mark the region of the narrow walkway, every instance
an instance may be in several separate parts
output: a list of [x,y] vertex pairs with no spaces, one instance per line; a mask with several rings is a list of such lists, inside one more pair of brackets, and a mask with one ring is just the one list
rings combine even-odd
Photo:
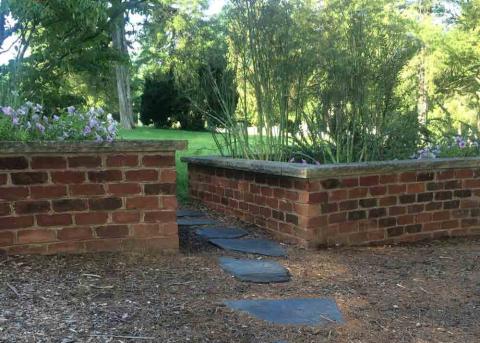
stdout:
[[[344,322],[342,315],[334,299],[328,298],[290,298],[285,299],[233,300],[225,301],[225,305],[234,310],[245,312],[256,318],[276,324],[320,326],[332,324],[340,324]],[[207,241],[211,244],[228,252],[237,252],[248,254],[260,255],[265,257],[288,258],[287,250],[281,245],[271,240],[260,238],[252,238],[244,228],[225,226],[218,222],[209,218],[205,213],[199,211],[185,210],[179,210],[177,214],[180,231],[185,230]],[[219,265],[226,272],[242,282],[262,283],[267,284],[281,282],[289,282],[291,277],[287,269],[278,262],[270,259],[236,258],[225,256],[219,258]]]

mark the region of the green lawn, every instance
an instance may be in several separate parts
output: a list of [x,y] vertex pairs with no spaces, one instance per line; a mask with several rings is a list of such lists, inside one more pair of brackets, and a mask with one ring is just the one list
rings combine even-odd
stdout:
[[132,131],[120,130],[120,139],[134,140],[188,140],[188,150],[177,152],[177,167],[178,179],[177,184],[178,194],[180,201],[184,202],[188,199],[187,188],[188,184],[187,175],[187,167],[185,163],[180,162],[180,158],[184,156],[215,155],[219,154],[211,134],[207,132],[197,132],[177,130],[171,130],[148,128],[138,128]]

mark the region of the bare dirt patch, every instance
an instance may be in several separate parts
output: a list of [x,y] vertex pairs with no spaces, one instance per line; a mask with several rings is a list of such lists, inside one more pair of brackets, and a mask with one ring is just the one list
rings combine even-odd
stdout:
[[[181,235],[193,245],[184,244],[182,254],[175,256],[148,256],[117,254],[42,257],[37,256],[0,259],[0,342],[251,342],[268,343],[280,340],[291,342],[472,342],[480,341],[480,239],[451,240],[411,246],[338,249],[310,251],[289,247],[289,259],[277,259],[291,271],[292,281],[284,284],[258,285],[239,282],[222,272],[217,263],[217,257],[228,254],[194,239],[187,231]],[[277,326],[254,319],[244,314],[234,312],[223,306],[222,301],[229,299],[281,298],[288,297],[334,297],[347,320],[345,325],[320,328]]]

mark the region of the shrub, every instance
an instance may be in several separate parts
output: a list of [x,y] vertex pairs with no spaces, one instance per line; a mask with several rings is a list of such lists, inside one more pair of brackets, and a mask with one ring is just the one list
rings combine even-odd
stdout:
[[7,141],[71,141],[94,140],[100,142],[114,140],[117,134],[117,125],[110,114],[106,114],[102,109],[98,109],[92,108],[86,112],[79,112],[73,107],[69,107],[65,112],[58,115],[49,116],[45,114],[41,105],[28,102],[16,110],[11,107],[3,107],[0,116],[0,140]]
[[159,128],[166,128],[171,127],[172,123],[179,117],[183,117],[187,116],[189,107],[187,99],[183,98],[175,83],[173,73],[171,73],[161,75],[154,78],[150,78],[146,80],[143,94],[141,98],[141,120],[144,125],[148,125],[152,124]]

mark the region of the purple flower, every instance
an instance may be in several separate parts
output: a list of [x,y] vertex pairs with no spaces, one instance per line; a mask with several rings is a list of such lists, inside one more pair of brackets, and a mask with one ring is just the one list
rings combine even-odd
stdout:
[[458,146],[462,149],[466,147],[466,145],[465,141],[461,140],[458,144]]
[[19,118],[17,117],[13,117],[12,120],[12,124],[16,126],[19,125]]
[[87,125],[84,129],[83,133],[85,134],[83,135],[87,135],[91,133],[91,128],[88,126]]
[[42,133],[46,132],[45,131],[45,128],[42,124],[38,123],[36,123],[36,128]]
[[54,114],[53,119],[55,121],[57,121],[61,118],[59,116],[55,115]]
[[67,108],[68,113],[70,114],[74,114],[76,110],[74,106],[71,106]]
[[14,113],[14,111],[12,107],[8,106],[9,107],[2,107],[2,111],[5,115],[10,116],[12,116]]
[[307,161],[304,159],[301,160],[302,164],[307,164]]

